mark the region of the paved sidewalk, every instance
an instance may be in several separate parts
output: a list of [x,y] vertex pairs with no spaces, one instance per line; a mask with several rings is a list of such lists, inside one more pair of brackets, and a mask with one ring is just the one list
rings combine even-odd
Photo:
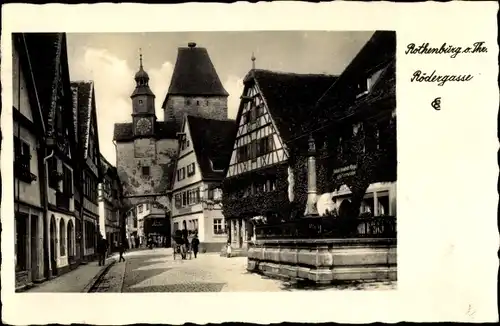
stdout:
[[307,286],[303,284],[296,284],[281,280],[268,278],[255,273],[251,273],[246,270],[247,264],[247,257],[226,258],[217,253],[200,254],[195,260],[194,256],[191,260],[173,259],[171,249],[158,249],[130,253],[125,257],[126,263],[118,263],[111,267],[108,278],[98,292],[159,292],[264,292],[287,291],[300,291],[304,290],[321,291],[362,290],[396,290],[396,282],[375,282],[339,285],[317,286]]
[[69,292],[78,293],[83,292],[90,283],[108,266],[117,260],[118,256],[115,254],[106,259],[105,266],[99,266],[97,261],[91,262],[85,265],[81,265],[74,270],[53,279],[40,284],[24,292],[27,293],[59,292]]

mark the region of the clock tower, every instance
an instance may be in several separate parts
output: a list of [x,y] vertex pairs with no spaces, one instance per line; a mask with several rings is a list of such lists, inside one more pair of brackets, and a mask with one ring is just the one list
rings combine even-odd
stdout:
[[142,137],[149,138],[154,136],[155,130],[154,130],[156,119],[154,102],[155,100],[155,96],[149,86],[149,77],[143,68],[142,59],[142,52],[140,55],[140,66],[139,70],[135,75],[136,86],[134,91],[131,96],[133,108],[132,119],[133,117],[133,133],[135,137]]

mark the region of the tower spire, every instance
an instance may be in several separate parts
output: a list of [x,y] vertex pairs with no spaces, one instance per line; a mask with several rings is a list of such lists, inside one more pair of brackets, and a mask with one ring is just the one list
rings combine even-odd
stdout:
[[139,48],[140,60],[140,69],[143,69],[142,56],[142,48]]
[[256,58],[255,57],[254,52],[252,52],[252,58],[251,56],[252,64],[252,69],[255,69],[255,62]]

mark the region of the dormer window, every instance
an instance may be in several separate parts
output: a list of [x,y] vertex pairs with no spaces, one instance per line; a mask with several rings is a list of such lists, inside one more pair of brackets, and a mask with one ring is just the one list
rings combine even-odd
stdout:
[[370,74],[369,75],[367,79],[363,81],[363,80],[358,83],[357,92],[356,98],[362,97],[370,92],[382,73],[383,69],[380,69]]

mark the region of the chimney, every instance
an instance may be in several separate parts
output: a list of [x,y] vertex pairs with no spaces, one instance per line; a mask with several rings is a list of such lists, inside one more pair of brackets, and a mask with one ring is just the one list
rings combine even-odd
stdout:
[[196,47],[196,43],[194,42],[189,42],[188,45],[189,48],[193,48]]

